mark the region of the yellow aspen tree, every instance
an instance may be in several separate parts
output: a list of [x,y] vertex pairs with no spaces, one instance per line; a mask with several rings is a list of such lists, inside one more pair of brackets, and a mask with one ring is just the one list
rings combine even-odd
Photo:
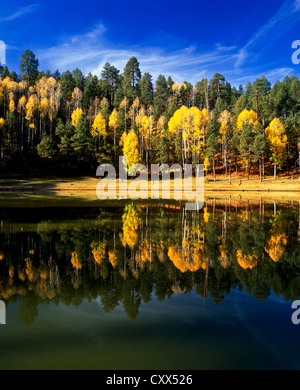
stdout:
[[276,179],[277,172],[277,168],[281,169],[286,157],[286,151],[287,137],[285,133],[285,129],[283,123],[277,118],[275,118],[266,129],[265,132],[271,153],[272,154],[270,159],[274,166],[274,178]]
[[138,97],[136,97],[132,105],[129,110],[129,114],[131,119],[131,125],[132,127],[135,122],[135,118],[139,109],[140,105],[140,101]]
[[109,131],[113,133],[114,145],[114,157],[116,160],[116,149],[117,135],[117,131],[119,127],[119,119],[117,110],[114,108],[109,118],[109,122],[108,127],[109,125]]
[[130,169],[133,165],[141,162],[140,156],[139,153],[139,145],[138,138],[134,131],[132,129],[128,134],[124,136],[123,154],[127,159],[127,171],[130,171]]
[[186,106],[182,106],[180,109],[176,110],[174,114],[171,118],[168,123],[168,129],[171,136],[176,136],[176,134],[181,134],[182,136],[182,141],[183,145],[182,150],[182,160],[184,164],[187,158],[187,138],[185,134],[184,136],[185,130],[185,120],[188,109]]
[[236,127],[239,131],[240,130],[242,129],[244,125],[249,124],[247,125],[252,125],[254,126],[258,124],[258,118],[256,113],[252,110],[248,111],[247,109],[244,109],[239,115],[237,120]]
[[74,127],[76,127],[79,120],[82,114],[83,114],[83,110],[80,108],[78,108],[74,110],[71,117],[71,122]]
[[91,133],[92,137],[94,138],[98,137],[98,146],[100,149],[100,138],[101,136],[105,139],[107,135],[106,124],[106,122],[104,118],[101,113],[98,113],[98,114],[95,119],[92,126]]
[[151,153],[151,146],[153,133],[155,129],[155,123],[154,119],[152,115],[150,116],[145,115],[142,119],[142,129],[141,127],[142,132],[142,136],[145,141],[146,161],[146,165],[148,164],[149,158],[149,153]]
[[47,85],[47,79],[46,77],[42,77],[41,79],[36,82],[35,87],[36,93],[39,99],[39,101],[41,101],[48,96]]
[[125,131],[126,133],[127,125],[127,112],[129,104],[129,101],[127,97],[124,97],[124,98],[120,104],[119,108],[122,110],[123,110],[124,114],[124,125]]
[[[40,119],[40,135],[42,138],[43,130],[45,130],[46,122],[46,116],[48,115],[49,109],[49,101],[46,97],[41,100],[39,105]],[[42,130],[42,126],[43,124],[43,128]]]
[[145,107],[143,106],[141,106],[135,118],[135,123],[137,127],[139,140],[140,142],[140,154],[142,157],[144,146],[144,140],[142,128],[142,120],[143,118],[146,114]]
[[14,95],[11,91],[9,94],[9,113],[14,112],[16,108],[15,102],[14,99]]
[[[21,149],[23,152],[24,144],[24,131],[25,113],[25,108],[27,100],[25,95],[23,95],[19,100],[17,108],[19,115],[20,113],[21,121]],[[20,83],[19,84],[20,86]]]
[[47,79],[46,88],[47,86],[49,105],[49,111],[50,129],[51,135],[53,130],[52,128],[53,122],[57,114],[59,104],[60,96],[60,91],[59,84],[55,78],[51,77]]
[[222,149],[223,165],[225,169],[225,172],[227,172],[227,156],[228,136],[229,126],[230,126],[232,119],[231,114],[228,110],[224,110],[220,115],[220,116],[218,120],[221,125],[219,131],[220,137],[219,141],[222,145]]
[[[1,141],[0,146],[1,152],[0,156],[1,154],[1,159],[3,159],[3,150],[4,146],[3,144],[3,140],[4,136],[3,138],[1,134],[1,138],[0,139]],[[3,129],[5,124],[5,120],[2,118],[0,118],[0,130],[2,134],[2,130]]]
[[39,102],[38,103],[38,98],[36,94],[31,94],[33,95],[30,95],[25,107],[26,113],[26,117],[25,117],[29,122],[28,141],[29,143],[32,138],[33,141],[34,129],[36,128],[35,123],[35,114],[38,108]]

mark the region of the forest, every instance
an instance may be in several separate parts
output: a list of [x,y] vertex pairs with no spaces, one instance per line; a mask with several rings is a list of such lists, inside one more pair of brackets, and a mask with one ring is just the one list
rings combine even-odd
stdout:
[[161,74],[154,81],[150,73],[142,74],[137,57],[130,58],[122,72],[109,63],[105,63],[100,76],[90,74],[86,75],[79,69],[63,72],[39,71],[39,62],[34,53],[27,49],[21,55],[18,74],[0,65],[0,165],[2,174],[23,173],[40,176],[85,174],[94,176],[98,164],[109,163],[118,166],[119,156],[126,155],[129,167],[135,163],[142,163],[148,166],[153,163],[204,164],[205,170],[216,181],[216,175],[242,175],[248,178],[253,174],[263,180],[266,175],[289,175],[293,178],[300,174],[300,82],[297,76],[288,76],[272,85],[264,76],[239,87],[233,86],[218,72],[209,80],[204,77],[193,85],[187,81],[180,83],[170,77]]

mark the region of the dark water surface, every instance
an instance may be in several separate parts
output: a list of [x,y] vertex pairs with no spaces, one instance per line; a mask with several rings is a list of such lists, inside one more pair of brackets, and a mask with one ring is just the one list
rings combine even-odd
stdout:
[[298,202],[221,202],[211,199],[206,201],[204,209],[197,212],[188,211],[176,204],[128,204],[112,207],[30,207],[0,207],[0,299],[6,303],[6,325],[0,325],[0,369],[300,369],[300,325],[293,325],[291,303],[300,297],[300,231]]

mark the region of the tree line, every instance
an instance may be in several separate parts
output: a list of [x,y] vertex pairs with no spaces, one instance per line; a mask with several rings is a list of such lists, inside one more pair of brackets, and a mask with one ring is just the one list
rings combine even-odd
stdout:
[[276,177],[278,169],[285,173],[298,173],[300,152],[300,82],[297,76],[286,77],[272,85],[264,76],[237,88],[229,83],[222,74],[216,73],[211,80],[204,78],[194,85],[187,81],[179,83],[161,74],[154,82],[150,73],[142,74],[137,57],[130,58],[122,72],[109,63],[104,64],[100,77],[90,74],[86,75],[79,69],[62,72],[39,71],[39,62],[32,50],[25,50],[20,59],[19,74],[0,65],[0,163],[2,172],[22,171],[61,172],[67,173],[79,169],[86,173],[91,173],[99,163],[110,163],[117,166],[120,155],[127,156],[128,166],[140,162],[145,164],[202,163],[215,180],[217,172],[229,175],[243,173],[247,175],[256,174],[263,180],[266,169],[268,174],[272,171]]

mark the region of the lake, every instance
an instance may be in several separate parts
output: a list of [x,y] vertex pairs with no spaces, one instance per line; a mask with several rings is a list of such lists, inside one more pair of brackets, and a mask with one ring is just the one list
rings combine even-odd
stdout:
[[184,204],[173,202],[119,202],[108,205],[99,201],[88,207],[73,204],[68,207],[59,207],[53,202],[45,207],[40,203],[24,208],[25,203],[0,203],[0,298],[6,305],[6,325],[0,325],[0,369],[154,369],[300,369],[300,326],[292,322],[292,302],[300,297],[300,209],[298,201],[238,200],[217,200],[212,197],[205,199],[204,208],[199,211],[186,211]]

